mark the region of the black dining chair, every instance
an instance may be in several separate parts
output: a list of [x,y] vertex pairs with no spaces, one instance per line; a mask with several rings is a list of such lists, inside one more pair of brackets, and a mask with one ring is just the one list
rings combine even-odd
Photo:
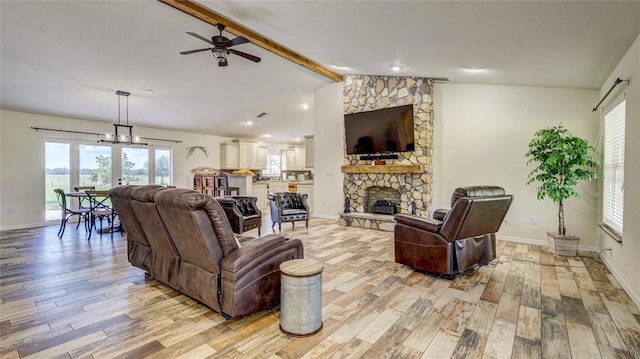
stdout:
[[78,216],[78,223],[76,227],[78,229],[80,222],[84,220],[85,226],[85,230],[89,230],[89,225],[90,209],[86,208],[72,209],[67,206],[66,195],[63,189],[57,188],[53,190],[56,194],[58,202],[61,207],[62,211],[60,228],[57,235],[61,238],[63,236],[66,226],[66,224],[70,218],[74,216]]
[[113,232],[116,230],[115,225],[115,218],[117,215],[110,203],[108,195],[108,190],[88,190],[86,191],[90,205],[90,231],[89,238],[91,237],[91,233],[96,226],[96,219],[100,221],[100,228],[99,232],[101,236],[103,232],[103,220],[106,219],[111,227],[110,234],[113,239]]
[[[73,188],[75,192],[84,192],[88,190],[92,191],[95,190],[95,186],[75,186]],[[89,204],[89,206],[85,205],[85,199],[88,197],[79,197],[79,207],[82,208],[90,208],[90,204],[87,200],[87,204]]]

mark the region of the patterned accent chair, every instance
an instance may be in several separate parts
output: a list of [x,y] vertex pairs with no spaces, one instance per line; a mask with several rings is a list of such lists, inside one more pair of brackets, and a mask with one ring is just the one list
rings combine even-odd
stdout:
[[278,223],[279,231],[281,231],[281,223],[286,222],[292,222],[292,226],[294,226],[296,221],[305,221],[307,229],[308,228],[309,214],[309,208],[307,202],[308,194],[293,192],[276,192],[266,195],[270,202],[271,217],[273,223],[272,230],[277,222]]

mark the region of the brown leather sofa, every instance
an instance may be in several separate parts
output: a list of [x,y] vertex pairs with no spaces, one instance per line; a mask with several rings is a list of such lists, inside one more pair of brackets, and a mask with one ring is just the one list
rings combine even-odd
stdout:
[[496,257],[495,233],[499,230],[514,197],[506,194],[503,188],[495,186],[470,186],[457,188],[452,197],[452,208],[448,210],[438,210],[434,212],[434,220],[409,214],[398,214],[393,217],[397,223],[394,229],[395,261],[425,272],[449,275],[475,267],[487,264]]
[[[258,238],[246,237],[236,237],[220,204],[210,196],[188,189],[157,189],[153,186],[141,186],[132,190],[121,187],[113,188],[109,193],[115,198],[129,198],[133,211],[121,210],[127,207],[118,199],[112,204],[128,219],[121,219],[128,237],[130,228],[135,228],[131,221],[138,221],[145,234],[151,249],[150,276],[203,303],[226,317],[234,317],[274,307],[280,302],[280,278],[279,265],[285,260],[303,258],[303,247],[300,240],[286,238],[273,234]],[[171,250],[175,249],[175,261],[165,247],[161,247],[161,255],[156,255],[152,236],[170,240]],[[129,197],[122,192],[132,191]]]
[[270,205],[272,223],[272,230],[277,222],[278,224],[278,230],[281,231],[281,223],[286,222],[292,222],[292,226],[294,226],[296,221],[305,221],[306,226],[308,229],[309,215],[309,208],[307,202],[308,194],[293,192],[275,192],[267,195]]
[[248,196],[228,196],[226,197],[217,197],[215,198],[221,205],[224,210],[231,225],[233,232],[239,234],[257,228],[259,237],[261,235],[262,213],[257,205],[257,198]]

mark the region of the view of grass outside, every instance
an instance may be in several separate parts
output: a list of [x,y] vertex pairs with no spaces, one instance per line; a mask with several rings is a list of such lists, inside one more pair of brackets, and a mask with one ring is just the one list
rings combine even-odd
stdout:
[[[73,191],[71,177],[70,152],[71,148],[70,143],[56,142],[46,142],[45,175],[45,198],[46,220],[60,219],[61,211],[54,189],[60,188],[67,192]],[[80,144],[79,149],[80,154],[79,159],[79,181],[77,186],[93,186],[97,190],[107,190],[113,187],[111,147],[102,145],[90,145]],[[134,148],[122,147],[122,185],[137,185],[150,184],[149,175],[148,148]],[[155,179],[154,183],[164,185],[170,184],[170,149],[155,149]],[[75,202],[68,200],[70,206],[78,206]]]

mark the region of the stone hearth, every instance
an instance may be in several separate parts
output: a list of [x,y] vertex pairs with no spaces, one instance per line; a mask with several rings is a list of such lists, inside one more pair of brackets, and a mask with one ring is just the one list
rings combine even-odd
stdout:
[[366,192],[373,187],[393,191],[399,195],[398,213],[410,213],[412,204],[416,205],[416,214],[426,216],[431,206],[432,194],[432,174],[431,165],[432,151],[433,105],[432,96],[433,86],[431,80],[427,78],[359,75],[346,75],[345,79],[344,96],[344,114],[353,113],[411,104],[414,106],[414,129],[415,147],[414,151],[398,153],[398,160],[387,160],[385,166],[372,166],[371,160],[360,160],[359,155],[346,155],[346,145],[343,139],[345,165],[342,169],[344,176],[343,188],[344,198],[350,200],[349,213],[340,214],[340,224],[375,229],[392,230],[395,223],[392,216],[367,213],[370,209],[369,199]]

